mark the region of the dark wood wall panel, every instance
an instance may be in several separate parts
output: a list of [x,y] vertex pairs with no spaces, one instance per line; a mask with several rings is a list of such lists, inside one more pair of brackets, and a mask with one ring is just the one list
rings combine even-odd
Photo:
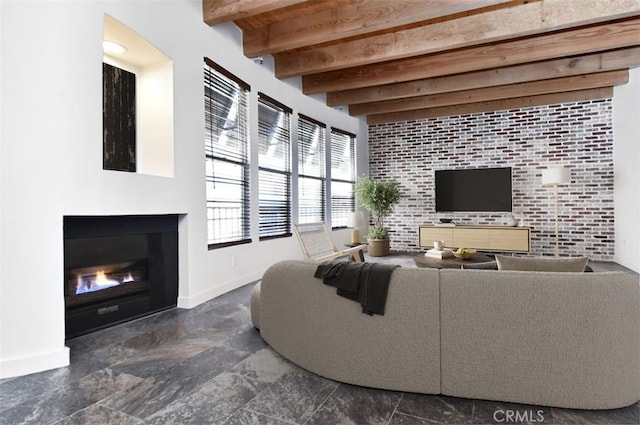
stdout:
[[132,73],[103,62],[103,169],[136,172],[136,76]]

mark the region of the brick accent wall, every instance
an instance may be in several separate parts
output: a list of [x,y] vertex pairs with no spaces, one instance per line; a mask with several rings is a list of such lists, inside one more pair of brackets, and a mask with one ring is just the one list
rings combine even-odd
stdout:
[[614,247],[614,186],[612,112],[611,98],[568,103],[374,125],[369,126],[369,160],[370,176],[379,179],[398,179],[402,184],[404,197],[385,223],[391,233],[391,249],[398,251],[418,251],[418,224],[434,222],[441,217],[451,217],[459,224],[506,224],[511,213],[435,213],[434,170],[512,166],[513,215],[532,230],[531,255],[542,256],[555,255],[555,207],[553,186],[541,186],[541,173],[546,167],[562,165],[571,168],[571,185],[559,187],[559,227],[561,256],[586,256],[594,260],[612,260]]

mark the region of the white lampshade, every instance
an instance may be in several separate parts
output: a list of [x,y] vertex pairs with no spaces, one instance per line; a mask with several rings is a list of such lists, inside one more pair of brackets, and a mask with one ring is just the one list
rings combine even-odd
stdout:
[[365,222],[364,221],[364,216],[363,212],[356,211],[351,213],[347,219],[347,227],[352,228],[351,234],[351,238],[350,240],[351,244],[360,244],[360,228],[364,226]]
[[571,173],[569,168],[561,167],[552,167],[546,169],[542,171],[542,185],[555,185],[566,184],[570,183],[571,179]]
[[355,228],[359,228],[364,226],[364,216],[363,212],[359,211],[358,211],[351,213],[347,219],[347,227]]

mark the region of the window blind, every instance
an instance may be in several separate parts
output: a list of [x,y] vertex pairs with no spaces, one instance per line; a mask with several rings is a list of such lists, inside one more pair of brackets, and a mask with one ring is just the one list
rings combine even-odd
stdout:
[[259,235],[261,240],[278,237],[291,236],[291,188],[290,121],[291,109],[259,92],[258,113],[259,142],[258,140],[259,158]]
[[325,207],[326,179],[325,174],[325,136],[326,126],[321,123],[303,115],[299,115],[298,128],[298,223],[310,223],[326,220]]
[[205,58],[204,73],[205,146],[206,205],[207,211],[207,241],[210,249],[250,242],[250,234],[248,138],[248,98],[249,86],[237,79],[214,63]]
[[349,133],[332,127],[331,132],[331,216],[332,228],[346,227],[349,215],[355,210],[355,198],[354,194],[355,178],[355,135]]

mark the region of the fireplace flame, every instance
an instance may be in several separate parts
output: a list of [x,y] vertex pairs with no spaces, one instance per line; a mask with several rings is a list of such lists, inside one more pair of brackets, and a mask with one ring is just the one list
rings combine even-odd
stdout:
[[96,273],[95,282],[95,284],[100,286],[112,284],[118,284],[118,282],[107,279],[106,273],[101,270]]
[[97,291],[111,287],[120,285],[121,282],[114,280],[109,279],[106,274],[104,270],[98,270],[95,275],[91,276],[84,276],[78,275],[77,278],[76,294],[80,294],[84,293]]
[[141,263],[136,265],[133,261],[114,264],[102,264],[102,265],[77,268],[70,270],[74,277],[67,282],[71,286],[70,290],[75,290],[75,294],[81,294],[99,291],[121,285],[135,283],[144,281],[146,277],[146,270],[144,264]]

